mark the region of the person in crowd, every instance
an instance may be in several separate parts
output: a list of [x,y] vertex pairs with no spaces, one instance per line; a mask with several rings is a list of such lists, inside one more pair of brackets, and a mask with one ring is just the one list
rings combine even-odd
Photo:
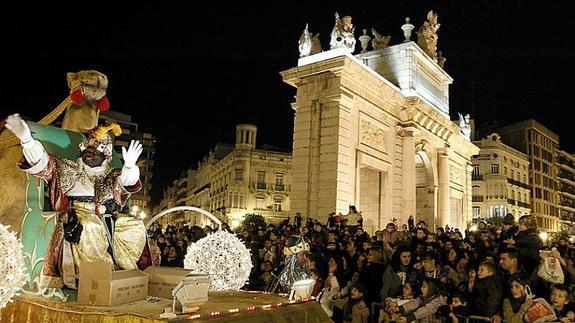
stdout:
[[413,299],[400,306],[396,306],[397,310],[401,315],[396,322],[401,323],[405,323],[415,321],[424,323],[437,322],[441,321],[437,314],[438,309],[443,305],[446,305],[447,298],[442,293],[441,283],[438,279],[426,278],[421,288],[421,297]]
[[575,322],[575,304],[570,301],[569,293],[569,289],[564,285],[555,285],[552,290],[550,300],[552,301],[550,302],[554,309],[558,320],[565,323],[568,322]]
[[460,321],[464,321],[464,318],[472,314],[472,310],[469,305],[468,305],[470,301],[467,293],[460,292],[456,292],[448,298],[448,305],[441,306],[438,310],[439,315],[444,322],[459,323]]
[[166,247],[169,248],[165,262],[162,263],[162,266],[175,267],[179,267],[183,268],[183,254],[180,247],[176,245],[173,245]]
[[539,262],[539,252],[542,248],[542,241],[539,235],[536,218],[532,215],[524,215],[519,218],[518,231],[515,238],[502,241],[509,246],[514,246],[519,250],[520,262],[525,266],[526,272],[530,274],[536,267]]
[[525,314],[529,308],[532,304],[532,300],[526,296],[526,287],[528,284],[526,280],[520,277],[517,277],[512,279],[510,286],[509,296],[504,299],[503,304],[503,318],[506,323],[523,323]]
[[391,263],[386,268],[383,275],[383,281],[380,293],[380,299],[383,301],[389,297],[394,298],[399,297],[402,293],[402,289],[407,282],[414,281],[416,280],[416,274],[413,269],[413,264],[411,255],[411,251],[406,245],[401,247],[397,248],[392,256]]
[[476,276],[472,270],[469,285],[469,289],[473,296],[474,303],[473,307],[474,311],[477,315],[483,316],[491,318],[496,315],[500,306],[503,294],[500,278],[496,273],[496,266],[491,262],[485,261],[480,264]]
[[383,283],[383,276],[382,274],[385,270],[385,265],[383,262],[383,251],[379,248],[371,248],[367,254],[367,265],[360,275],[360,284],[364,285],[367,289],[367,294],[363,296],[367,305],[370,306],[374,302],[380,303],[380,293]]
[[344,298],[337,298],[334,302],[334,306],[338,308],[343,310],[343,323],[368,323],[369,321],[370,311],[365,302],[364,298],[367,293],[367,288],[360,284],[357,284],[352,287],[351,292],[348,297]]

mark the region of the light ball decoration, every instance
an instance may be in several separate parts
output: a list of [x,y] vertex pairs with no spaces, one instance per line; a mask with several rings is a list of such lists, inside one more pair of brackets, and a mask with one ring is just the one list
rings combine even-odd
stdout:
[[8,227],[0,224],[0,309],[4,308],[11,300],[13,296],[17,295],[20,289],[26,281],[26,270],[24,257],[22,251],[22,246],[15,233],[8,230]]
[[235,235],[223,230],[218,231],[199,240],[189,246],[184,261],[184,267],[195,272],[209,274],[209,291],[238,290],[245,285],[249,277],[250,272],[253,266],[251,260],[251,256],[249,251],[241,241]]

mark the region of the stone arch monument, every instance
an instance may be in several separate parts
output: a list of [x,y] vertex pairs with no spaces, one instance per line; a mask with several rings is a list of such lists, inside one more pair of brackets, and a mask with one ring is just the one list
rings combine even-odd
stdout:
[[351,203],[363,213],[365,229],[372,233],[395,219],[404,224],[410,215],[427,221],[430,228],[448,225],[463,228],[471,219],[471,157],[480,151],[469,139],[462,135],[460,126],[449,118],[448,88],[453,79],[414,42],[409,41],[396,45],[355,55],[336,49],[301,58],[296,67],[281,72],[284,81],[298,89],[292,107],[295,112],[293,140],[293,163],[292,210],[323,221],[333,211],[346,214]]

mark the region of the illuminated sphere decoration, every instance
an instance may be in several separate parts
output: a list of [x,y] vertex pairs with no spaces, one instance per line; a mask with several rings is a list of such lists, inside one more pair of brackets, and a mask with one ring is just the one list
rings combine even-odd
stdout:
[[8,230],[8,227],[0,224],[0,309],[4,308],[13,296],[17,294],[22,286],[25,282],[25,270],[26,272],[24,257],[22,251],[22,246],[15,233]]
[[235,235],[223,230],[219,230],[215,233],[207,236],[190,245],[184,260],[184,267],[195,272],[209,274],[210,291],[237,290],[244,286],[249,276],[252,267],[251,256],[249,251],[242,242]]

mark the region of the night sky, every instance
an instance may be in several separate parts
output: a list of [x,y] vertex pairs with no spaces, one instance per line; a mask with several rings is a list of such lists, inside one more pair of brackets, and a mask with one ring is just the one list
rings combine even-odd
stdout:
[[451,118],[456,120],[457,112],[470,113],[479,124],[496,121],[503,125],[533,117],[561,136],[561,148],[575,153],[574,133],[570,116],[573,105],[570,99],[574,69],[575,47],[571,12],[555,1],[449,1],[397,1],[348,1],[344,4],[328,2],[300,5],[294,1],[259,3],[250,0],[228,5],[221,1],[205,1],[205,8],[176,5],[159,7],[140,4],[125,10],[93,3],[91,7],[83,7],[81,3],[63,8],[26,4],[20,8],[0,10],[0,39],[2,43],[2,100],[0,118],[16,111],[37,121],[67,96],[66,72],[95,68],[109,77],[108,95],[114,110],[132,115],[142,130],[150,131],[158,137],[153,195],[153,200],[158,202],[163,188],[177,177],[181,171],[196,164],[218,142],[234,143],[235,124],[249,121],[258,125],[258,145],[267,144],[289,151],[292,145],[293,113],[290,106],[296,90],[281,81],[280,71],[296,66],[298,57],[297,41],[307,21],[313,34],[319,32],[323,50],[327,49],[336,9],[341,16],[352,15],[357,37],[363,28],[375,27],[380,33],[392,36],[391,46],[403,41],[401,26],[408,15],[418,30],[430,8],[439,14],[440,29],[438,47],[447,59],[445,69],[455,80],[450,89]]

